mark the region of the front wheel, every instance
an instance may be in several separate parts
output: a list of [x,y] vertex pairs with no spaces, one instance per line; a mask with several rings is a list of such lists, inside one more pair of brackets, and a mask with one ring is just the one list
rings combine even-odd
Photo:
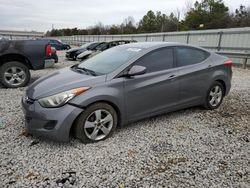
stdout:
[[90,106],[78,117],[74,130],[74,135],[84,143],[88,143],[95,142],[103,140],[107,138],[113,133],[117,126],[118,119],[117,114],[113,107],[106,103],[97,103]]
[[66,45],[65,49],[68,50],[72,48],[68,45]]
[[204,105],[206,109],[208,109],[212,110],[218,108],[221,104],[222,103],[225,91],[223,85],[219,82],[215,81],[209,89],[207,93],[206,100]]
[[0,67],[0,80],[3,85],[8,88],[14,88],[23,87],[27,85],[29,83],[30,79],[30,74],[29,69],[27,66],[20,62],[12,61],[14,62],[8,62],[4,64]]

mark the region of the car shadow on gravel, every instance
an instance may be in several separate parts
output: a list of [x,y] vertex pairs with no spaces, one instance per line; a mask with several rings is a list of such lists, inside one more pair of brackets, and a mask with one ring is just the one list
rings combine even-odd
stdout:
[[[152,122],[160,120],[163,118],[177,118],[183,114],[187,115],[203,111],[204,108],[200,107],[191,107],[193,108],[189,108],[172,112],[162,114],[146,118],[146,119],[139,120],[135,122],[129,123],[123,126],[118,126],[113,136],[115,136],[116,133],[121,133],[127,129],[131,129],[141,127],[139,126],[143,126],[149,122]],[[94,143],[85,144],[81,142],[78,139],[71,137],[69,142],[60,142],[49,140],[31,135],[27,134],[27,136],[25,132],[20,134],[21,135],[25,136],[26,138],[30,140],[29,143],[29,147],[35,147],[40,145],[42,145],[40,144],[49,146],[53,145],[53,147],[74,147],[78,145],[78,144],[89,145],[96,144]],[[112,139],[112,137],[111,137],[108,139]],[[106,142],[104,141],[106,140],[102,141],[100,142]]]
[[[171,112],[159,114],[154,116],[148,117],[144,119],[129,123],[123,126],[119,126],[117,127],[117,131],[122,131],[124,129],[136,127],[138,126],[142,126],[150,121],[150,122],[154,122],[162,119],[163,118],[179,118],[177,117],[185,114],[186,115],[193,114],[199,112],[207,111],[207,110],[200,106],[196,106],[194,107],[188,108]],[[138,124],[139,122],[140,124],[140,125]]]

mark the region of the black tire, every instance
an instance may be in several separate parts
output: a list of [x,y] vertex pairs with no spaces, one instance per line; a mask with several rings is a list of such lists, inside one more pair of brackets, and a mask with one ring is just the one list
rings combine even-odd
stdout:
[[[116,128],[117,127],[118,119],[117,113],[112,106],[106,103],[96,103],[90,106],[77,118],[75,126],[73,130],[73,133],[74,137],[78,138],[81,142],[86,143],[91,143],[96,142],[107,139],[109,137],[112,135]],[[104,110],[108,112],[112,115],[113,120],[113,124],[111,129],[107,136],[97,140],[90,139],[87,135],[86,133],[86,129],[84,127],[86,120],[91,117],[91,114],[98,110]],[[98,133],[102,133],[102,130],[101,132]],[[94,127],[93,129],[95,129]],[[94,133],[94,130],[93,131]]]
[[65,49],[68,50],[72,48],[68,45],[66,45]]
[[[225,93],[225,89],[221,83],[217,81],[215,81],[209,88],[207,92],[205,103],[203,106],[207,109],[210,110],[217,109],[221,104],[223,100]],[[222,95],[220,100],[218,104],[212,105],[211,106],[210,100],[211,102],[211,98],[210,93],[215,87],[219,87],[222,92]]]
[[[7,62],[3,64],[0,68],[0,80],[3,86],[9,88],[14,88],[23,87],[25,86],[29,83],[30,79],[30,72],[28,67],[24,64],[20,62],[14,61],[10,62]],[[11,84],[7,79],[5,76],[6,71],[8,71],[11,67],[16,68],[20,71],[21,69],[23,72],[23,76],[19,77],[23,79],[20,83],[16,83]],[[17,82],[17,80],[15,81]]]

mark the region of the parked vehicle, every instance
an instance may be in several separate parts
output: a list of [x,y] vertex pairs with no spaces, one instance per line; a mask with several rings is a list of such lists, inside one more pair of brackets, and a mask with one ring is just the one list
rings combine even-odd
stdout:
[[69,59],[76,60],[77,56],[85,51],[90,50],[90,51],[100,44],[100,42],[94,42],[92,43],[87,43],[77,48],[73,48],[67,51],[66,50],[66,55],[65,55],[67,59]]
[[98,43],[100,44],[95,47],[91,49],[89,49],[83,52],[77,56],[77,60],[81,61],[94,56],[100,53],[101,52],[113,47],[120,45],[126,44],[134,42],[137,42],[134,40],[117,40],[113,41],[105,42]]
[[71,48],[71,46],[67,44],[61,42],[60,40],[52,39],[42,38],[44,39],[37,39],[39,40],[43,40],[48,41],[51,45],[53,47],[57,50],[67,50]]
[[59,141],[68,141],[71,130],[73,135],[86,143],[99,141],[105,139],[111,135],[118,125],[122,125],[145,118],[168,112],[193,106],[202,105],[208,109],[215,109],[219,107],[223,99],[229,92],[231,86],[232,70],[232,61],[227,58],[201,48],[191,46],[177,43],[163,43],[165,42],[153,43],[138,43],[123,45],[110,49],[91,58],[78,65],[60,70],[38,80],[30,86],[22,100],[22,104],[25,115],[28,132],[35,135],[42,136]]
[[30,74],[29,69],[34,70],[42,69],[53,66],[55,61],[51,58],[52,52],[51,45],[47,41],[35,40],[0,40],[0,81],[2,85],[8,88],[14,88],[26,86],[30,80]]

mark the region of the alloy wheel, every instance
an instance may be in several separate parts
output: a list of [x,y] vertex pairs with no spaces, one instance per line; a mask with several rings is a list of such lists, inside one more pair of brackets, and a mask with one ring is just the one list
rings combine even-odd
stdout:
[[26,77],[25,71],[22,68],[18,67],[9,67],[9,68],[5,70],[4,74],[4,78],[7,83],[14,86],[20,85],[25,81]]
[[109,111],[102,109],[98,109],[91,113],[87,118],[84,124],[84,130],[87,137],[92,140],[97,141],[102,139],[109,135],[110,131],[111,132],[113,125],[113,121],[114,121],[113,117]]
[[223,96],[222,88],[218,85],[216,85],[210,90],[209,97],[209,102],[211,106],[215,107],[220,104],[221,101]]

